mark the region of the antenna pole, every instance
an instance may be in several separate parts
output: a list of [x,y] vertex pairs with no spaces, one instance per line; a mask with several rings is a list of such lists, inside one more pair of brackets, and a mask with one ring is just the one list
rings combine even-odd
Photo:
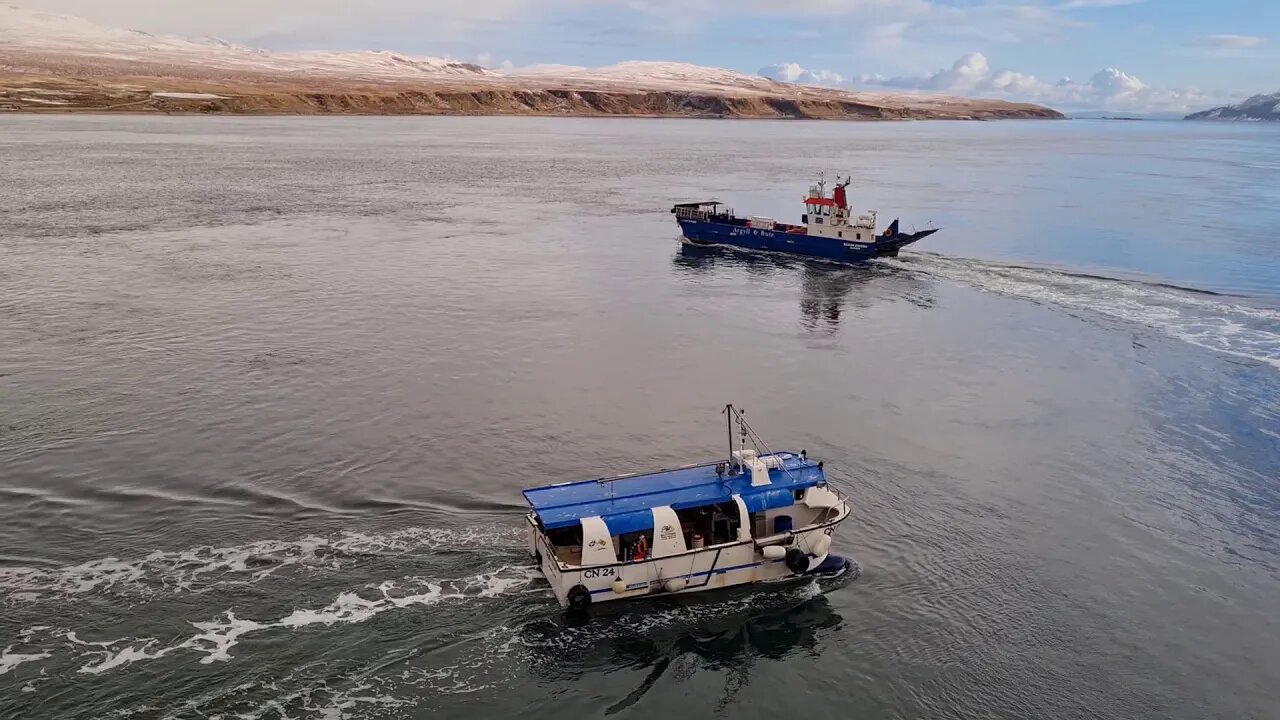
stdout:
[[733,459],[733,430],[732,426],[733,412],[733,408],[732,404],[726,404],[724,412],[726,416],[728,435],[729,455],[727,459],[729,467],[732,467]]

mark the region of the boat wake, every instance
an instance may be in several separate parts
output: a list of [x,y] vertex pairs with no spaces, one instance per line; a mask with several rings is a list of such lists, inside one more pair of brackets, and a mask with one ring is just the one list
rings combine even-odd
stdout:
[[[720,654],[720,644],[741,653],[740,636],[748,626],[817,601],[833,584],[815,579],[780,588],[728,590],[703,600],[691,595],[686,602],[641,603],[579,623],[569,622],[560,612],[536,567],[508,564],[489,570],[447,578],[407,576],[339,592],[327,604],[293,609],[263,618],[227,609],[208,619],[190,619],[188,634],[103,638],[95,632],[45,625],[29,627],[0,653],[0,675],[16,670],[24,693],[35,693],[49,677],[77,677],[96,684],[130,668],[155,662],[213,664],[259,661],[255,655],[273,646],[270,637],[368,622],[385,613],[430,611],[424,618],[452,618],[461,625],[444,642],[409,638],[370,664],[335,666],[325,659],[293,667],[283,674],[212,687],[182,700],[173,717],[196,713],[228,717],[380,717],[445,696],[468,696],[513,682],[530,673],[555,679],[567,672],[589,672],[609,667],[617,653],[634,654],[637,662],[655,662],[650,655],[677,652],[686,646]],[[483,602],[502,602],[479,615],[504,618],[490,627],[477,626],[474,614],[465,620],[458,614]],[[158,717],[156,706],[118,707],[118,717]],[[523,596],[531,599],[526,608],[511,605]],[[246,638],[266,641],[244,648]]]
[[[75,630],[45,626],[29,627],[21,633],[21,643],[8,646],[0,657],[0,675],[26,662],[50,659],[65,650],[77,664],[76,673],[97,675],[140,662],[156,660],[181,652],[198,654],[201,664],[232,661],[231,651],[244,636],[276,630],[293,631],[318,626],[361,623],[387,611],[465,600],[469,601],[530,592],[546,592],[533,584],[541,577],[533,566],[505,566],[494,570],[456,579],[435,579],[408,577],[338,594],[331,603],[319,608],[300,608],[275,619],[259,620],[238,617],[230,608],[211,620],[188,622],[197,631],[187,637],[166,642],[152,637],[126,637],[109,640],[83,640]],[[13,649],[19,645],[26,646],[20,653]]]
[[895,259],[882,259],[880,263],[942,278],[990,292],[1156,330],[1167,336],[1202,348],[1280,369],[1280,310],[1249,306],[1240,298],[1162,283],[1128,280],[1043,268],[1003,264],[920,253]]
[[33,603],[52,598],[81,596],[99,593],[125,596],[145,600],[162,593],[203,592],[213,587],[254,584],[276,574],[292,571],[335,570],[363,558],[480,545],[491,548],[519,546],[515,529],[496,526],[461,529],[411,527],[378,535],[349,531],[327,536],[309,536],[294,540],[265,540],[227,547],[202,546],[176,551],[155,551],[141,558],[129,560],[107,557],[58,568],[0,567],[0,604],[15,605]]

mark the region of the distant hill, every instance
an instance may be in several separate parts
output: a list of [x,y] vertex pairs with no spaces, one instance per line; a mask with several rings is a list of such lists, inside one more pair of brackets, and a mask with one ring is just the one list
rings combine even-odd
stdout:
[[59,112],[80,110],[138,112],[435,114],[460,115],[583,115],[867,119],[961,119],[1062,118],[1059,112],[1033,104],[904,92],[859,92],[792,84],[729,70],[666,62],[628,62],[598,69],[559,65],[496,69],[443,57],[426,57],[386,51],[326,52],[278,52],[249,48],[213,38],[184,39],[98,25],[76,17],[39,12],[0,3],[0,111]]
[[1085,111],[1067,112],[1067,118],[1072,119],[1132,120],[1181,120],[1185,116],[1181,113],[1167,112],[1127,112],[1110,110],[1112,111]]
[[1190,120],[1274,121],[1280,121],[1280,92],[1268,95],[1255,95],[1236,105],[1224,106],[1187,115],[1185,119]]

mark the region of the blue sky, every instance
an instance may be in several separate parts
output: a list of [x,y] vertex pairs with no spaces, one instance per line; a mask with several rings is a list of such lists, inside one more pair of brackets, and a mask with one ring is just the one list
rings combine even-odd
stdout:
[[690,62],[802,81],[855,87],[916,89],[1036,100],[1070,108],[1098,107],[1137,111],[1193,109],[1255,93],[1280,91],[1280,0],[704,0],[249,0],[14,0],[31,8],[82,15],[92,20],[151,31],[191,35],[207,34],[272,49],[385,49],[486,61],[489,65],[553,63],[595,66],[636,59]]

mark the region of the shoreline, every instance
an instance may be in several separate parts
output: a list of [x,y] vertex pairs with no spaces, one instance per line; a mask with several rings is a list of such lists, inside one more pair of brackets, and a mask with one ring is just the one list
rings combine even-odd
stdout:
[[140,116],[280,118],[327,117],[478,118],[550,118],[573,119],[633,119],[731,121],[832,122],[900,123],[936,121],[963,122],[1063,121],[1073,119],[1068,117],[1024,116],[988,117],[959,116],[873,117],[846,116],[816,117],[689,114],[559,113],[504,113],[500,112],[452,113],[370,112],[292,112],[272,111],[228,112],[192,110],[118,109],[83,107],[32,108],[14,109],[0,108],[0,116],[79,115],[109,116],[116,115]]
[[1065,119],[1064,113],[1038,105],[988,99],[860,93],[810,88],[771,92],[734,88],[691,89],[568,83],[495,84],[469,83],[365,83],[333,78],[251,82],[195,80],[169,76],[112,76],[84,77],[36,73],[0,73],[0,113],[44,114],[59,113],[195,114],[272,116],[281,115],[616,117],[726,119],[799,119],[869,121],[941,119],[952,120]]

